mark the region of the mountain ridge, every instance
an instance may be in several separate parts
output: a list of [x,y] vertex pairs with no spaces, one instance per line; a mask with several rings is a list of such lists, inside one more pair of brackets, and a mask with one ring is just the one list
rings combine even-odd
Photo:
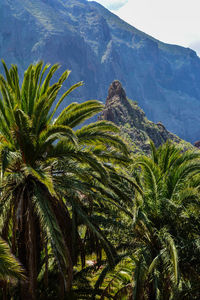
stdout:
[[70,85],[78,81],[84,81],[85,85],[75,92],[71,97],[70,101],[81,101],[94,98],[104,101],[108,84],[117,78],[122,83],[129,97],[137,100],[149,119],[155,122],[162,121],[169,131],[174,132],[182,138],[192,142],[198,140],[200,135],[198,127],[200,115],[196,112],[200,111],[200,59],[193,50],[179,46],[166,44],[148,35],[128,24],[96,2],[88,2],[84,0],[71,0],[67,1],[61,0],[18,0],[14,1],[2,0],[0,4],[0,58],[4,59],[7,64],[17,63],[21,75],[30,63],[41,59],[52,64],[59,62],[62,66],[60,73],[67,68],[73,70],[67,84]]

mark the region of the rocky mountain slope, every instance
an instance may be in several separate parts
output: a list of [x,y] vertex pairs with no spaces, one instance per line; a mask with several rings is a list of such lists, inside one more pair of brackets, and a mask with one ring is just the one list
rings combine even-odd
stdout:
[[118,80],[112,82],[109,88],[104,111],[102,113],[99,117],[99,119],[111,121],[118,125],[120,127],[122,135],[132,147],[133,151],[136,152],[150,153],[150,140],[152,140],[157,147],[169,140],[173,143],[178,145],[182,148],[188,149],[193,147],[191,144],[184,141],[178,137],[167,130],[161,122],[159,122],[156,124],[148,120],[143,111],[138,105],[136,101],[133,101],[127,98],[126,93],[121,84]]
[[95,2],[90,2],[82,0],[0,0],[0,55],[8,64],[16,63],[21,73],[32,62],[42,59],[46,62],[54,63],[59,62],[62,66],[61,71],[66,68],[73,70],[67,85],[83,80],[85,85],[77,90],[69,101],[77,100],[79,101],[94,98],[101,100],[105,99],[108,84],[116,79],[120,80],[125,88],[129,97],[137,100],[146,113],[149,119],[155,122],[162,121],[168,129],[183,138],[192,142],[199,139],[200,109],[200,59],[193,50],[177,46],[164,44],[129,25],[100,5]]

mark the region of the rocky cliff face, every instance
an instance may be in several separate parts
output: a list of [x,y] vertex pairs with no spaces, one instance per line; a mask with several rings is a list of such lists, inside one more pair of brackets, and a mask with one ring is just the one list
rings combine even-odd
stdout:
[[133,152],[141,152],[150,153],[150,140],[154,141],[156,148],[168,140],[174,143],[179,145],[184,148],[191,148],[192,146],[167,130],[161,122],[159,122],[156,124],[148,120],[145,115],[143,111],[136,102],[128,99],[124,90],[121,84],[118,80],[112,82],[109,88],[104,111],[102,113],[99,118],[100,119],[111,121],[118,125],[121,129],[122,136],[132,145]]
[[125,88],[129,97],[137,100],[145,111],[149,119],[155,122],[162,121],[169,130],[192,142],[199,139],[200,109],[200,60],[194,51],[182,47],[164,44],[129,25],[100,5],[95,2],[89,2],[85,0],[0,0],[0,55],[8,64],[17,63],[21,73],[32,62],[42,59],[46,62],[54,63],[59,62],[62,66],[60,72],[67,67],[73,71],[68,82],[69,85],[81,80],[85,81],[85,85],[75,92],[69,101],[77,100],[81,101],[91,98],[95,98],[103,101],[106,96],[106,90],[109,83],[116,79],[120,80]]

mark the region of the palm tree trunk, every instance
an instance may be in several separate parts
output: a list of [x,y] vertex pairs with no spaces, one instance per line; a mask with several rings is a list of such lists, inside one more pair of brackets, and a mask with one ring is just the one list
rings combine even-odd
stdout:
[[[66,282],[66,277],[64,273],[62,274],[64,282],[65,288],[66,291],[70,291],[71,289],[73,277],[73,265],[74,263],[72,259],[73,255],[72,238],[72,221],[68,212],[62,200],[59,201],[56,197],[52,197],[52,196],[49,192],[45,186],[40,184],[41,187],[45,195],[45,197],[49,202],[56,218],[57,223],[59,226],[63,235],[65,246],[66,251],[66,255],[68,260],[67,281]],[[60,268],[61,274],[62,272],[62,266],[60,266]]]
[[21,283],[20,296],[21,300],[27,299],[32,300],[36,300],[37,278],[37,262],[36,255],[37,257],[36,236],[36,222],[31,201],[29,195],[28,191],[25,198],[24,196],[20,220],[21,224],[19,226],[20,231],[19,233],[18,244],[19,260],[23,265],[27,272],[27,278],[28,278],[26,282]]
[[155,300],[155,296],[156,297],[154,290],[154,286],[153,283],[149,283],[148,296],[148,300]]
[[[27,206],[27,202],[22,200],[21,199],[22,203],[20,205],[20,211],[17,213],[19,214],[18,221],[18,225],[19,233],[17,241],[18,255],[19,259],[23,266],[26,271],[26,275],[28,279],[27,255],[27,243],[26,245],[27,239],[27,234],[26,225],[27,223],[26,218]],[[20,300],[26,299],[27,296],[29,296],[29,292],[28,285],[29,287],[28,280],[24,282],[20,282]]]
[[64,233],[64,237],[67,247],[69,250],[71,258],[75,258],[73,259],[73,263],[74,265],[77,261],[77,255],[75,255],[73,247],[72,228],[72,221],[70,217],[69,213],[62,201],[63,200],[59,201],[55,198],[52,198],[51,204],[56,217],[58,223],[60,227]]
[[67,274],[68,274],[66,289],[68,291],[72,290],[71,289],[73,277],[73,265],[76,263],[77,259],[77,254],[75,257],[73,251],[76,249],[73,249],[72,236],[72,221],[68,212],[62,202],[57,200],[58,199],[53,199],[52,204],[53,208],[58,224],[64,233],[64,238],[66,246],[66,249],[68,249],[68,254],[67,252],[69,267],[68,265],[68,270]]
[[47,241],[45,241],[45,268],[44,281],[45,289],[49,288],[48,287],[48,254]]
[[60,300],[64,300],[65,294],[65,287],[63,278],[60,273],[59,280],[59,298]]
[[37,261],[36,254],[37,256],[36,241],[36,224],[33,211],[33,208],[30,197],[28,197],[28,209],[27,213],[28,227],[28,259],[29,279],[29,293],[31,297],[30,299],[32,300],[36,300],[37,279]]
[[3,284],[3,300],[8,300],[7,293],[8,292],[7,288],[7,284],[6,280]]

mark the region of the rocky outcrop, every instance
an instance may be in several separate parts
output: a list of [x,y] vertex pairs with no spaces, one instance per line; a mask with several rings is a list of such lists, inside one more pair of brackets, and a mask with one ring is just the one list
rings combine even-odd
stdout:
[[199,149],[200,149],[200,140],[199,140],[195,142],[194,145],[196,147]]
[[137,100],[149,119],[155,122],[160,121],[165,124],[166,128],[183,138],[193,142],[199,139],[200,109],[200,59],[193,50],[177,46],[165,44],[149,36],[126,23],[99,4],[93,1],[79,0],[14,0],[0,0],[0,55],[8,64],[16,63],[22,76],[24,69],[31,63],[41,59],[47,62],[54,63],[59,62],[62,66],[60,73],[67,68],[72,70],[67,86],[82,80],[86,83],[69,97],[68,101],[81,101],[89,99],[98,99],[103,101],[106,97],[106,90],[109,83],[116,79],[120,80],[125,88],[128,96]]
[[108,92],[108,96],[106,100],[106,105],[108,106],[113,100],[116,101],[126,101],[126,95],[125,91],[122,86],[119,80],[114,80],[116,81],[113,81],[109,88]]
[[145,114],[142,109],[138,106],[137,102],[131,100],[127,98],[126,93],[119,81],[116,80],[112,82],[109,88],[105,108],[99,118],[102,119],[114,122],[116,124],[121,128],[121,132],[123,136],[128,142],[132,146],[133,152],[138,152],[149,153],[150,149],[150,139],[154,142],[157,147],[169,140],[173,143],[177,144],[181,147],[186,148],[192,148],[192,145],[182,140],[178,137],[167,130],[164,125],[160,121],[156,124],[150,121],[146,118]]

